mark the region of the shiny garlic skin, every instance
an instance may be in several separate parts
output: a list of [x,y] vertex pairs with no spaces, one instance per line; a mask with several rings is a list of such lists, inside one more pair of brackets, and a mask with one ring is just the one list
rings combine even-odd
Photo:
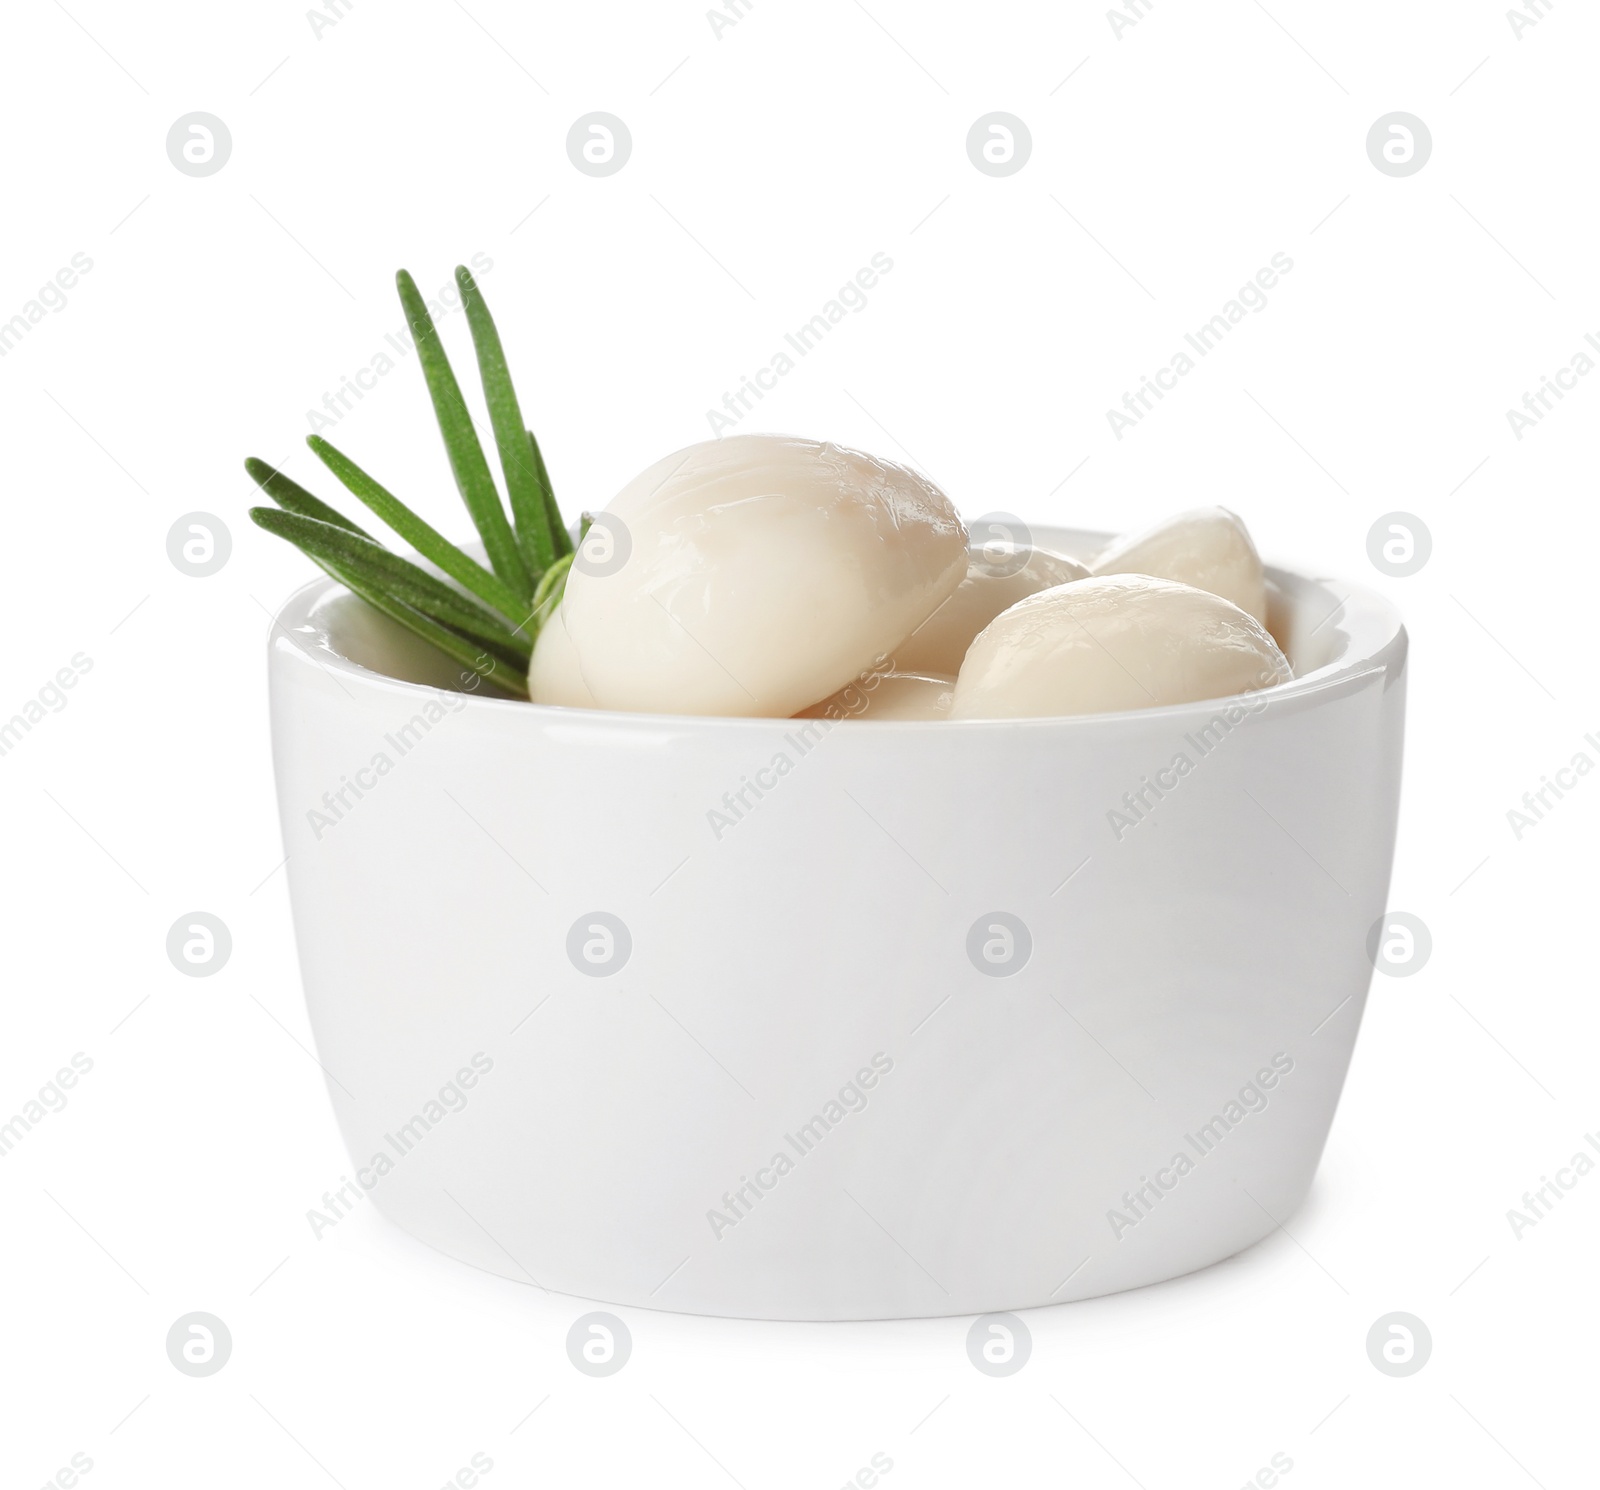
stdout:
[[1242,519],[1224,507],[1188,509],[1138,534],[1117,541],[1091,565],[1094,575],[1141,574],[1185,584],[1223,597],[1265,624],[1267,616],[1265,577],[1260,557]]
[[967,534],[952,504],[934,484],[906,468],[853,449],[796,437],[752,433],[694,445],[653,465],[625,486],[605,510],[626,525],[629,555],[613,573],[585,570],[582,551],[568,578],[562,607],[584,680],[600,708],[693,715],[788,717],[839,689],[893,649],[957,587],[966,571]]
[[999,614],[1027,596],[1052,587],[1087,577],[1091,571],[1075,561],[1040,549],[1001,551],[974,549],[969,553],[967,573],[954,593],[893,651],[896,670],[907,673],[956,675],[972,641]]
[[1150,708],[1237,695],[1291,680],[1291,666],[1263,625],[1231,602],[1193,587],[1140,575],[1119,575],[1078,581],[1028,597],[1002,614],[973,642],[958,676],[950,718],[957,720],[1065,716]]
[[954,676],[909,674],[897,672],[875,673],[853,681],[828,698],[799,713],[796,718],[812,719],[884,721],[935,721],[948,719],[953,698]]
[[592,709],[598,707],[584,680],[576,650],[567,631],[563,608],[558,606],[539,630],[528,672],[530,700],[537,704]]

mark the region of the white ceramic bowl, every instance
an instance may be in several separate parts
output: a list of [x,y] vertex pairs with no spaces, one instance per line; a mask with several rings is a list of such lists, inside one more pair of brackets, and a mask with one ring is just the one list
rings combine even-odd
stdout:
[[[351,1177],[394,1222],[443,1252],[493,1272],[599,1301],[715,1315],[816,1320],[975,1314],[1063,1302],[1160,1281],[1225,1258],[1273,1231],[1306,1195],[1336,1107],[1369,985],[1368,932],[1385,907],[1400,784],[1406,636],[1391,606],[1363,590],[1272,569],[1276,629],[1298,678],[1244,700],[1054,720],[839,724],[579,712],[443,690],[454,669],[323,581],[291,597],[269,644],[273,742],[291,896],[311,1025],[353,1165]],[[1105,536],[1044,530],[1042,545],[1087,552]]]

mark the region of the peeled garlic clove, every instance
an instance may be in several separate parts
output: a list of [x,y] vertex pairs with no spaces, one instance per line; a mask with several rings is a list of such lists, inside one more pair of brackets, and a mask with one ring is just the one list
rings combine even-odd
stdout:
[[1008,609],[980,634],[969,650],[957,680],[951,719],[971,719],[1077,715],[1179,704],[1255,691],[1292,679],[1291,666],[1261,623],[1228,601],[1193,587],[1139,575],[1086,579],[1033,595]]
[[898,720],[943,720],[949,717],[955,681],[954,675],[926,675],[892,672],[855,680],[828,698],[799,713],[797,718],[838,720],[861,719],[873,721]]
[[1267,616],[1265,578],[1261,561],[1242,519],[1227,509],[1219,506],[1187,510],[1139,534],[1116,542],[1090,566],[1096,575],[1142,574],[1195,587],[1227,599],[1265,624]]
[[965,571],[966,532],[954,508],[937,486],[908,469],[853,449],[792,437],[752,433],[694,445],[652,466],[628,484],[605,511],[626,529],[626,544],[601,534],[599,542],[613,544],[610,560],[589,564],[583,554],[603,524],[597,520],[568,577],[563,607],[585,681],[602,708],[687,714],[786,717],[837,690],[891,650],[955,589]]
[[957,673],[971,641],[1000,613],[1028,595],[1088,576],[1090,571],[1075,561],[1040,550],[1015,548],[998,550],[994,546],[970,551],[966,575],[953,594],[892,652],[896,670],[913,673]]
[[535,643],[528,673],[530,699],[533,703],[581,708],[598,708],[579,667],[578,655],[567,630],[563,606],[559,606],[542,626]]

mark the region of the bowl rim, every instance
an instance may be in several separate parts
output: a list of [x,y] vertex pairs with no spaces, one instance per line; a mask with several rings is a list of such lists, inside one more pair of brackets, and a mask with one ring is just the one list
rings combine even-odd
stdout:
[[[434,697],[449,692],[455,709],[510,711],[528,718],[530,725],[656,731],[663,729],[780,734],[818,722],[852,724],[851,736],[927,730],[973,732],[1105,729],[1143,721],[1153,724],[1190,718],[1206,719],[1242,702],[1254,711],[1272,705],[1307,705],[1331,693],[1341,695],[1371,673],[1388,671],[1404,658],[1409,641],[1397,607],[1378,592],[1327,577],[1269,564],[1263,566],[1270,586],[1299,602],[1320,593],[1330,606],[1311,634],[1339,617],[1335,633],[1347,639],[1339,655],[1329,662],[1267,689],[1171,705],[1077,715],[955,720],[801,720],[794,717],[744,716],[650,713],[538,704],[526,699],[448,689],[398,678],[354,661],[339,650],[328,627],[312,619],[317,605],[335,591],[351,592],[340,582],[325,574],[292,591],[273,617],[268,643],[269,659],[288,650],[372,694]],[[1039,525],[1030,529],[1036,547],[1094,552],[1119,535],[1098,530]]]

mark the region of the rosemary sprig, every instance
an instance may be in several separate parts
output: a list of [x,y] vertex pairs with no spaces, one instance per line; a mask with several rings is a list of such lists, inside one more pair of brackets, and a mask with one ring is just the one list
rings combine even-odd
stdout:
[[463,266],[455,271],[466,308],[514,521],[509,520],[436,329],[410,276],[402,269],[396,279],[456,482],[492,566],[486,568],[446,538],[344,453],[315,435],[307,443],[340,482],[454,585],[387,548],[349,519],[266,462],[253,457],[244,462],[251,479],[279,505],[249,511],[257,525],[291,543],[362,599],[476,674],[511,692],[526,692],[528,663],[537,632],[561,599],[575,546],[560,514],[537,440],[524,424],[496,328],[475,282]]
[[497,329],[470,271],[460,265],[455,275],[474,343],[487,407],[501,462],[519,549],[530,575],[537,581],[556,556],[549,531],[543,488],[530,453],[537,448],[530,443]]
[[312,434],[306,443],[348,490],[438,567],[517,625],[527,616],[532,593],[524,598],[449,541],[354,462],[320,437]]
[[325,557],[314,559],[324,569],[362,599],[429,642],[468,670],[512,692],[527,693],[526,672],[491,656],[471,641],[440,625],[383,590],[371,586],[347,567],[334,560]]
[[468,410],[430,314],[409,273],[401,269],[395,277],[456,483],[482,540],[495,573],[519,598],[531,598],[533,579],[526,570]]
[[537,479],[540,487],[545,517],[554,545],[555,559],[574,553],[574,545],[570,534],[563,523],[541,452],[533,432],[529,430],[527,434]]
[[533,598],[533,614],[540,628],[563,597],[567,576],[572,564],[574,555],[570,550],[555,561],[542,577]]
[[245,460],[246,470],[253,480],[286,511],[308,518],[335,525],[364,538],[370,538],[369,534],[288,477],[260,459],[252,457]]
[[417,611],[525,667],[532,650],[526,635],[512,629],[498,616],[418,566],[378,544],[334,525],[271,508],[252,508],[250,516],[263,529],[291,541],[316,560],[328,559],[350,570],[372,588],[381,589]]

